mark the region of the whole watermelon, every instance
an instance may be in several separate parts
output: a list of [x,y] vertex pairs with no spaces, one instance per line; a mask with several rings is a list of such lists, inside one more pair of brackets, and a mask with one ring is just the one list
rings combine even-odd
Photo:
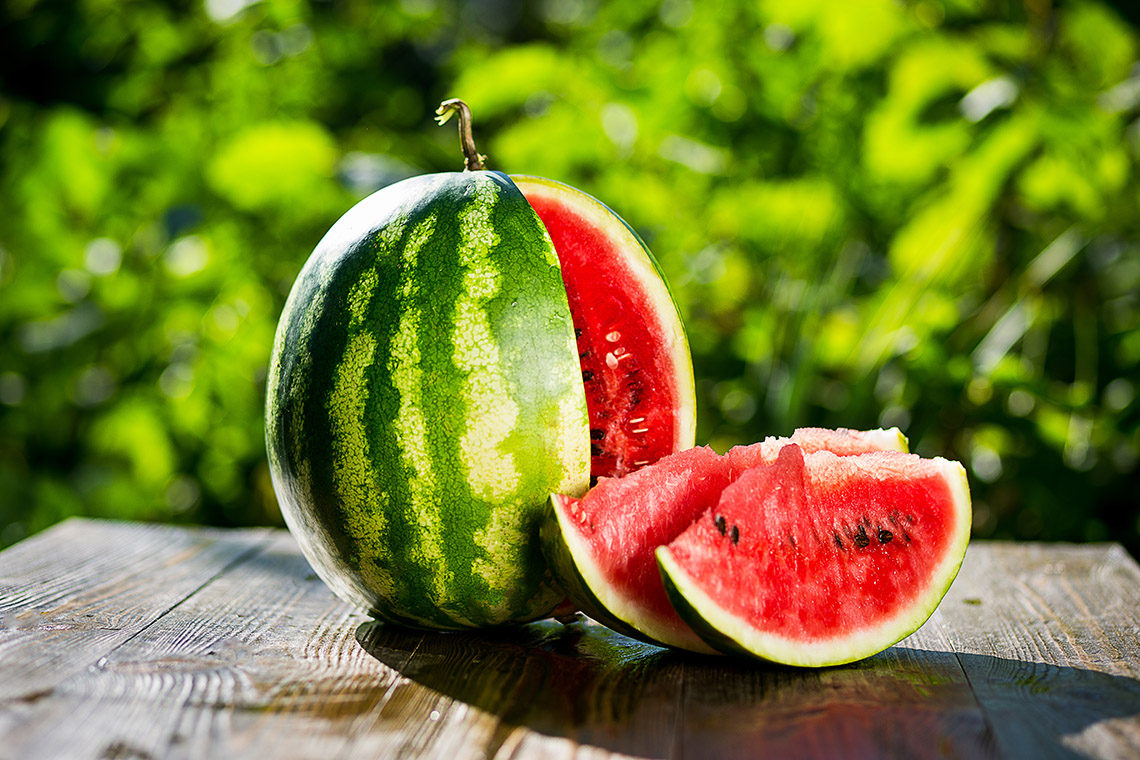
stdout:
[[[382,620],[428,629],[460,629],[535,619],[549,615],[566,597],[551,581],[538,535],[550,493],[583,494],[594,476],[625,472],[692,444],[694,408],[691,361],[679,316],[653,259],[633,232],[605,206],[566,185],[481,170],[419,176],[384,188],[355,205],[327,231],[298,276],[279,321],[268,377],[266,420],[270,470],[285,520],[318,575],[342,598]],[[575,275],[565,281],[556,246],[567,249]]]

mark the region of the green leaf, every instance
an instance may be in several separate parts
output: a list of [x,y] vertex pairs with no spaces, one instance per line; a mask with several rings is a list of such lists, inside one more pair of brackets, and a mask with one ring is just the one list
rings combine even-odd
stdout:
[[241,210],[271,212],[278,209],[303,214],[313,206],[312,196],[326,196],[331,188],[338,151],[332,137],[318,124],[311,122],[274,123],[268,122],[247,127],[223,142],[206,166],[206,176],[212,188]]

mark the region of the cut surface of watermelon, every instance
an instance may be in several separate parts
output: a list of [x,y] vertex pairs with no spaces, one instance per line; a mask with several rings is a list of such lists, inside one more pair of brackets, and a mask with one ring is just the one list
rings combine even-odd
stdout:
[[584,498],[554,497],[543,531],[543,550],[560,585],[584,612],[615,629],[649,642],[707,653],[713,650],[675,611],[665,590],[654,553],[657,548],[670,542],[719,501],[725,489],[747,469],[773,462],[782,447],[794,441],[810,451],[833,449],[843,455],[905,447],[906,441],[897,428],[885,431],[800,429],[789,438],[771,438],[754,445],[734,448],[724,457],[707,448],[690,449],[663,458],[655,464],[621,478],[602,478]]
[[695,435],[695,391],[690,355],[680,316],[658,266],[638,236],[604,204],[574,188],[552,180],[521,175],[511,177],[547,228],[558,256],[575,329],[590,423],[592,477],[621,476],[654,462],[667,454],[692,447]]
[[719,503],[656,554],[672,601],[684,619],[713,646],[785,664],[807,666],[834,665],[861,659],[884,649],[913,632],[929,618],[957,574],[969,538],[971,518],[970,499],[964,471],[959,463],[895,452],[879,452],[843,458],[827,451],[805,455],[797,445],[782,447],[775,464],[749,469],[722,493]]
[[818,451],[828,451],[841,456],[856,455],[874,451],[908,451],[908,440],[897,427],[864,431],[847,429],[797,428],[791,437],[769,437],[758,443],[733,447],[726,455],[734,471],[740,473],[759,465],[773,463],[783,447],[789,443],[795,443],[806,453]]

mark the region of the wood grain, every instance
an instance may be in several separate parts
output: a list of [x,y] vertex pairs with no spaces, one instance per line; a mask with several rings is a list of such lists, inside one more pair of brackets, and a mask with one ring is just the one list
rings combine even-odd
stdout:
[[970,548],[960,576],[940,608],[938,619],[995,733],[996,742],[1005,756],[1034,757],[1137,757],[1140,740],[1140,569],[1119,546],[1029,545],[1005,544],[997,551],[982,543]]
[[[126,753],[142,757],[192,757],[215,754],[224,746],[226,755],[239,754],[243,745],[256,755],[283,745],[285,756],[305,757],[342,743],[341,728],[381,696],[394,672],[378,667],[356,646],[352,631],[364,619],[333,598],[304,562],[288,534],[278,533],[266,545],[165,612],[146,628],[82,671],[69,677],[39,702],[36,716],[11,734],[7,742],[23,757],[95,758]],[[92,744],[91,726],[115,727],[113,733]]]
[[807,757],[1123,758],[1140,756],[1140,568],[1117,546],[974,544],[959,579],[928,624],[895,647],[857,664],[819,670],[802,670],[668,651],[630,640],[583,618],[567,626],[553,621],[481,632],[444,634],[416,632],[377,624],[338,601],[314,575],[284,531],[224,531],[73,520],[0,553],[0,758],[356,758],[522,759]]
[[4,662],[4,678],[0,680],[0,700],[36,700],[66,677],[85,668],[143,630],[171,608],[253,550],[270,535],[267,531],[178,530],[166,527],[72,519],[0,553],[0,662]]
[[778,757],[996,757],[992,734],[956,658],[939,647],[936,633],[917,635],[877,656],[846,666],[816,670],[798,670],[742,664],[709,663],[686,671],[685,727],[684,755],[700,757],[739,757],[739,745],[761,745]]

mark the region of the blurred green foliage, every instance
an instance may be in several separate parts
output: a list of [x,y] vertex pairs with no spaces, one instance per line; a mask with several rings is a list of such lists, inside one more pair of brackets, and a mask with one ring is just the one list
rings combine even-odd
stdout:
[[917,452],[961,459],[971,472],[978,536],[1032,539],[1116,539],[1140,550],[1140,254],[1140,180],[1140,37],[1119,11],[1093,0],[1051,4],[1049,0],[663,1],[366,0],[5,0],[0,21],[0,375],[0,546],[72,514],[227,525],[280,523],[265,463],[262,414],[266,365],[277,316],[296,273],[324,230],[358,198],[405,175],[462,168],[454,127],[435,128],[430,112],[445,96],[463,96],[474,109],[477,136],[494,169],[560,178],[608,202],[644,235],[670,278],[688,324],[699,384],[700,440],[722,449],[804,425],[904,428]]

